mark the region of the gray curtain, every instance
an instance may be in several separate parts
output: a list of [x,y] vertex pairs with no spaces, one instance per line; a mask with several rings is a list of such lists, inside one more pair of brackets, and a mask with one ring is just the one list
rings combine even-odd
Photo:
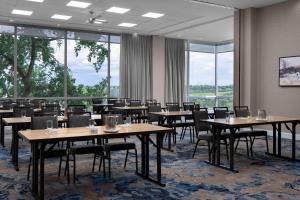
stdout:
[[120,97],[128,97],[134,99],[138,99],[143,100],[152,98],[152,36],[135,36],[127,34],[122,34],[121,37],[120,67]]
[[185,44],[184,40],[178,39],[174,39],[166,38],[165,43],[165,82],[166,86],[165,91],[165,102],[177,102],[181,104],[182,103],[184,98],[185,76]]

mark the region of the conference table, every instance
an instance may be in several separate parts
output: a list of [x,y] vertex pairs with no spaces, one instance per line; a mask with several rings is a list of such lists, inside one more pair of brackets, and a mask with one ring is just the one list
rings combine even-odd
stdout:
[[[55,130],[55,133],[50,133],[46,130],[31,130],[19,131],[19,136],[23,138],[29,142],[32,146],[33,160],[32,187],[32,191],[35,197],[40,199],[44,199],[44,156],[45,146],[49,143],[64,141],[82,140],[99,139],[122,138],[129,136],[137,136],[141,143],[141,171],[137,173],[140,176],[145,179],[155,183],[161,186],[165,186],[161,180],[161,143],[162,137],[164,133],[174,131],[170,128],[169,128],[148,124],[133,124],[129,125],[118,125],[117,127],[118,133],[113,133],[105,132],[105,127],[101,126],[97,126],[98,132],[95,134],[90,132],[89,127],[73,128],[60,128]],[[149,147],[150,135],[156,135],[156,178],[152,178],[150,175],[149,164]],[[40,166],[40,169],[37,167]]]
[[[31,122],[31,117],[11,117],[7,118],[2,118],[3,127],[4,125],[8,126],[12,126],[12,140],[11,144],[12,148],[11,147],[12,157],[12,162],[14,165],[17,172],[19,170],[18,163],[19,142],[18,135],[19,127],[24,125],[25,127],[26,125],[30,126]],[[59,123],[66,123],[67,121],[67,117],[65,116],[58,116],[57,118]],[[97,120],[101,120],[101,115],[99,114],[92,114],[91,117],[91,119]],[[3,134],[3,145],[4,143],[4,132]]]
[[[206,162],[209,164],[228,170],[235,172],[239,172],[234,166],[234,135],[238,129],[245,127],[255,126],[260,125],[272,125],[273,131],[273,153],[266,152],[266,154],[280,158],[289,160],[294,161],[300,161],[296,157],[296,127],[299,122],[300,124],[300,117],[276,116],[269,116],[265,119],[259,119],[255,117],[241,118],[230,118],[229,120],[223,119],[215,119],[201,120],[201,121],[209,124],[212,126],[213,140],[212,155],[212,159]],[[230,130],[229,144],[230,148],[229,163],[229,167],[221,164],[220,159],[220,133],[225,129]],[[285,125],[286,129],[290,131],[292,138],[292,148],[291,157],[283,156],[281,154],[281,133],[282,125]]]

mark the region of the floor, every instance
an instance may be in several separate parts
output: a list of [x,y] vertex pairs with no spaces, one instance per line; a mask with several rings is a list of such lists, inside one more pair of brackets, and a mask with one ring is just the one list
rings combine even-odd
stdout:
[[[71,183],[68,186],[66,177],[63,176],[57,177],[58,167],[58,159],[46,160],[45,193],[45,199],[59,200],[64,199],[157,199],[247,199],[300,199],[300,162],[290,162],[275,158],[265,155],[265,148],[264,141],[256,140],[254,156],[249,160],[246,155],[245,144],[241,143],[235,156],[236,162],[239,173],[233,173],[209,165],[204,162],[207,158],[207,147],[203,146],[199,147],[194,159],[192,159],[192,154],[195,144],[191,144],[187,134],[183,141],[178,141],[178,143],[174,148],[175,152],[162,151],[163,164],[162,168],[163,180],[166,184],[166,187],[160,187],[135,175],[135,167],[133,153],[129,157],[129,161],[125,170],[123,167],[125,152],[120,152],[112,154],[112,178],[104,178],[101,172],[92,173],[92,156],[79,156],[77,167],[78,180],[76,184]],[[10,158],[9,149],[11,140],[10,135],[10,129],[6,129],[6,148],[0,148],[0,199],[33,199],[30,192],[29,183],[26,179],[28,161],[30,153],[30,149],[26,141],[20,141],[20,171],[16,172],[10,162]],[[287,154],[290,152],[291,144],[290,140],[283,140],[283,154]],[[152,153],[150,159],[155,160],[154,148],[150,148]],[[222,161],[227,163],[225,154],[222,154]],[[272,148],[272,139],[270,136],[269,141],[270,150]],[[129,139],[138,143],[140,142],[133,137]],[[151,168],[155,169],[155,164],[151,162]],[[300,147],[300,140],[297,144],[299,153]],[[221,152],[225,152],[223,148]]]

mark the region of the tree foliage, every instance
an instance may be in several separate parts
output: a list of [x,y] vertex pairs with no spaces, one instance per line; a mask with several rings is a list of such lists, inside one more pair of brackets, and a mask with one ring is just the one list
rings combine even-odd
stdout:
[[[17,88],[19,96],[26,97],[58,97],[64,96],[64,65],[57,60],[54,55],[55,49],[53,48],[54,44],[58,47],[61,48],[63,40],[59,39],[54,39],[43,37],[39,37],[19,35],[17,38],[17,62],[16,71],[18,79],[17,82]],[[5,97],[9,97],[13,96],[13,85],[14,81],[13,77],[14,69],[14,36],[6,34],[0,34],[0,96]],[[94,41],[77,41],[74,50],[77,57],[83,49],[87,49],[89,53],[88,52],[87,60],[93,64],[96,74],[101,68],[103,63],[107,57],[108,51],[105,47],[105,45]],[[76,80],[74,79],[70,70],[68,70],[67,77],[67,85],[68,93],[74,96],[101,96],[107,94],[107,79],[99,80],[99,83],[93,86],[75,85]]]

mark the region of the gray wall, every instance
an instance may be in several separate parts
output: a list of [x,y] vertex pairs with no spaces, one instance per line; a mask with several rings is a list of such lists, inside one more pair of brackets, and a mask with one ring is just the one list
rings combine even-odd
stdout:
[[289,56],[300,55],[300,0],[292,0],[287,2],[271,6],[258,9],[251,9],[243,10],[241,14],[242,27],[241,28],[241,97],[242,101],[241,104],[250,105],[253,113],[259,108],[265,109],[272,114],[298,116],[300,116],[300,87],[289,88],[279,87],[279,57],[284,56]]

